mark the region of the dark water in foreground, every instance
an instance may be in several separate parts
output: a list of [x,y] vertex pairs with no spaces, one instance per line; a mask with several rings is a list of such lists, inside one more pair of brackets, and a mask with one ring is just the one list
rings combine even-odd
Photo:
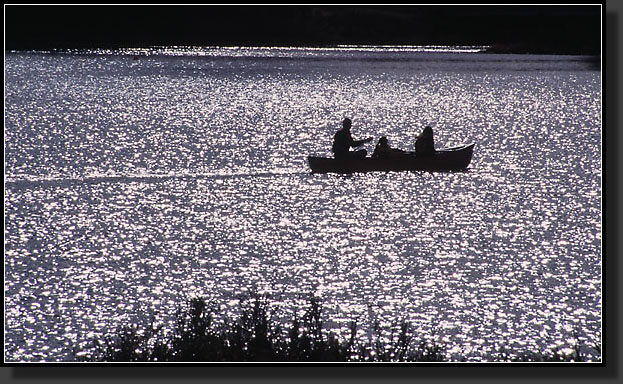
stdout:
[[[112,332],[121,324],[167,322],[185,297],[203,295],[234,311],[238,295],[252,288],[271,295],[285,318],[311,294],[323,298],[328,327],[346,334],[349,320],[358,320],[363,329],[377,319],[383,324],[404,319],[454,353],[479,361],[504,346],[518,352],[535,352],[601,338],[601,75],[579,57],[492,55],[463,52],[419,52],[415,50],[284,50],[269,49],[138,51],[130,55],[6,53],[5,66],[5,361],[65,361],[75,343]],[[470,170],[457,173],[377,173],[349,175],[311,175],[304,158],[309,154],[328,154],[331,138],[344,116],[354,118],[354,137],[387,136],[392,146],[412,150],[415,135],[427,124],[434,126],[438,148],[477,142]]]

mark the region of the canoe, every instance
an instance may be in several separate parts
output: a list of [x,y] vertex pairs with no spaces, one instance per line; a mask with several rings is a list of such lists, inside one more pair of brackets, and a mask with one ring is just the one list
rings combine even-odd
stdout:
[[313,156],[308,156],[308,160],[312,173],[349,173],[379,171],[456,171],[466,169],[470,163],[473,153],[474,143],[464,145],[440,150],[429,156],[419,156],[412,152],[407,152],[403,155],[398,156],[386,159],[380,159],[368,157],[357,159],[337,160],[333,158],[329,158]]

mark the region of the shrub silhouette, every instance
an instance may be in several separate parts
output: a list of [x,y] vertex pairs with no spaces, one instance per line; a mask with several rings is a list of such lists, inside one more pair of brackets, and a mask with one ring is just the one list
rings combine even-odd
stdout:
[[[350,336],[345,340],[340,340],[335,333],[325,330],[322,313],[322,302],[317,298],[309,298],[309,305],[301,319],[294,316],[286,330],[272,319],[269,297],[253,294],[240,299],[240,315],[234,319],[225,318],[221,321],[214,321],[219,311],[218,306],[201,298],[191,298],[177,311],[173,330],[169,336],[164,337],[162,327],[150,326],[143,330],[136,326],[124,327],[114,336],[107,336],[102,343],[96,341],[94,351],[88,355],[84,352],[74,353],[78,361],[141,362],[223,362],[252,361],[273,362],[277,361],[346,362],[441,362],[450,360],[443,346],[416,338],[416,332],[410,324],[404,321],[389,329],[389,337],[383,337],[381,328],[378,322],[373,323],[368,341],[364,342],[356,339],[358,328],[356,322],[349,322]],[[515,358],[510,358],[506,352],[499,356],[497,360],[510,361],[568,362],[590,361],[591,357],[580,351],[579,341],[574,347],[571,356],[556,350],[541,354],[537,353],[521,354]],[[601,344],[595,344],[591,349],[601,356]]]

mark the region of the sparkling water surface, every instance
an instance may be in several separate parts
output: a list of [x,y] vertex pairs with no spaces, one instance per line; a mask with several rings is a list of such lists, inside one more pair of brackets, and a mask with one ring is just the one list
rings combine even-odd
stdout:
[[[77,344],[113,333],[123,324],[171,323],[174,312],[188,297],[203,296],[221,303],[225,312],[236,313],[238,296],[253,290],[270,295],[285,320],[312,295],[322,298],[327,328],[347,335],[349,322],[356,319],[364,331],[375,321],[386,324],[409,321],[421,336],[446,346],[448,355],[482,361],[505,349],[513,353],[536,352],[601,340],[601,78],[599,69],[579,56],[486,55],[466,50],[457,51],[346,47],[332,50],[259,48],[165,49],[60,53],[6,52],[5,61],[5,361],[69,361]],[[476,142],[470,170],[450,173],[396,172],[346,175],[311,175],[305,156],[329,154],[332,137],[346,115],[352,118],[354,138],[387,136],[391,146],[412,150],[415,137],[427,123],[434,128],[437,148]]]

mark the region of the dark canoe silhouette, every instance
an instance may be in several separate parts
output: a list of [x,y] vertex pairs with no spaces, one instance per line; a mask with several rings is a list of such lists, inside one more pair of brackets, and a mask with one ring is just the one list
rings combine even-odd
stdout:
[[308,156],[308,161],[313,173],[348,173],[378,171],[452,171],[463,170],[467,168],[471,160],[475,143],[439,150],[430,156],[419,156],[412,152],[407,152],[403,155],[386,159],[380,159],[368,157],[357,159],[337,160],[333,158],[328,158],[312,156]]

